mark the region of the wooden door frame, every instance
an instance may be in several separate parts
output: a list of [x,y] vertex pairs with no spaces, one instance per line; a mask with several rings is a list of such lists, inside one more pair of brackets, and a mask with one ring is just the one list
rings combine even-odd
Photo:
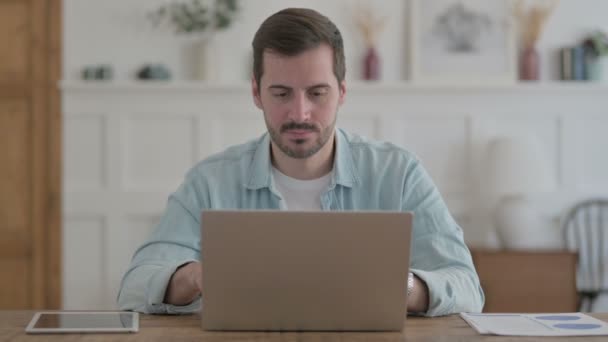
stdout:
[[62,166],[63,162],[62,153],[62,128],[63,124],[59,83],[62,77],[63,11],[63,0],[50,0],[49,41],[50,45],[49,58],[49,117],[50,132],[48,150],[50,158],[49,186],[48,191],[51,197],[48,209],[49,214],[48,219],[50,226],[48,238],[50,248],[48,252],[47,278],[49,282],[47,287],[46,306],[58,309],[62,307],[62,263],[63,259],[62,236]]
[[31,92],[32,130],[33,135],[32,154],[33,166],[32,209],[33,243],[31,247],[32,257],[32,270],[31,307],[37,309],[60,309],[62,305],[62,237],[61,221],[62,211],[62,120],[59,81],[61,77],[62,53],[62,0],[51,0],[43,1],[35,0],[31,2],[34,18],[46,18],[34,24],[32,40],[31,74],[29,87]]

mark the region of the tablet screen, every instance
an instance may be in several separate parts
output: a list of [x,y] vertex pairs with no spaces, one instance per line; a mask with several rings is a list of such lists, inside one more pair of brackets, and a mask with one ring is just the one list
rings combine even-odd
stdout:
[[131,312],[40,312],[35,315],[27,330],[30,332],[132,332],[137,331],[138,323],[138,318],[137,313]]

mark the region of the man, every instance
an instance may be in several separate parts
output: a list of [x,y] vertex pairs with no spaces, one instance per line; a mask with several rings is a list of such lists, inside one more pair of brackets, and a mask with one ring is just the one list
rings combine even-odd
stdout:
[[397,210],[414,212],[411,267],[413,286],[407,305],[408,311],[433,316],[465,311],[479,313],[485,300],[469,252],[463,241],[462,231],[450,215],[435,186],[416,158],[407,152],[389,143],[373,142],[335,127],[338,109],[344,102],[346,93],[344,52],[341,33],[329,19],[312,10],[304,9],[286,9],[271,16],[260,26],[253,40],[254,62],[252,93],[255,105],[262,110],[268,131],[261,138],[228,149],[201,162],[190,171],[177,191],[169,197],[168,205],[159,225],[146,243],[138,249],[123,279],[118,299],[121,309],[155,313],[184,313],[199,310],[204,266],[200,264],[200,213],[203,208],[224,209],[355,210]]

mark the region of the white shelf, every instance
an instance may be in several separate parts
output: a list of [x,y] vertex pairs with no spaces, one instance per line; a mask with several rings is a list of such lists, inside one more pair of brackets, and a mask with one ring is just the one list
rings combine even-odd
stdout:
[[[349,91],[354,92],[364,91],[369,92],[445,92],[460,93],[483,92],[532,93],[549,93],[570,94],[593,93],[604,93],[608,95],[608,83],[597,83],[572,81],[566,82],[553,81],[549,82],[519,82],[512,84],[447,84],[443,85],[405,82],[372,82],[356,81],[347,85]],[[62,91],[99,91],[120,92],[127,91],[131,92],[148,91],[174,91],[221,92],[241,92],[250,90],[250,83],[245,81],[237,83],[215,84],[202,81],[89,81],[65,80],[60,82],[59,86]]]

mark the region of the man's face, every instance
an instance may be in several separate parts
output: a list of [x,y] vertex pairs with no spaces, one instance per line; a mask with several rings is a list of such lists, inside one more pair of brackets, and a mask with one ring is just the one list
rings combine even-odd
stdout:
[[259,85],[253,79],[252,88],[255,103],[264,113],[265,121],[272,141],[282,152],[291,157],[300,159],[310,157],[320,150],[333,137],[338,107],[344,102],[345,90],[345,84],[343,80],[339,85],[333,71],[333,50],[327,45],[323,44],[318,47],[304,52],[298,55],[290,57],[266,51],[263,58],[263,73]]

